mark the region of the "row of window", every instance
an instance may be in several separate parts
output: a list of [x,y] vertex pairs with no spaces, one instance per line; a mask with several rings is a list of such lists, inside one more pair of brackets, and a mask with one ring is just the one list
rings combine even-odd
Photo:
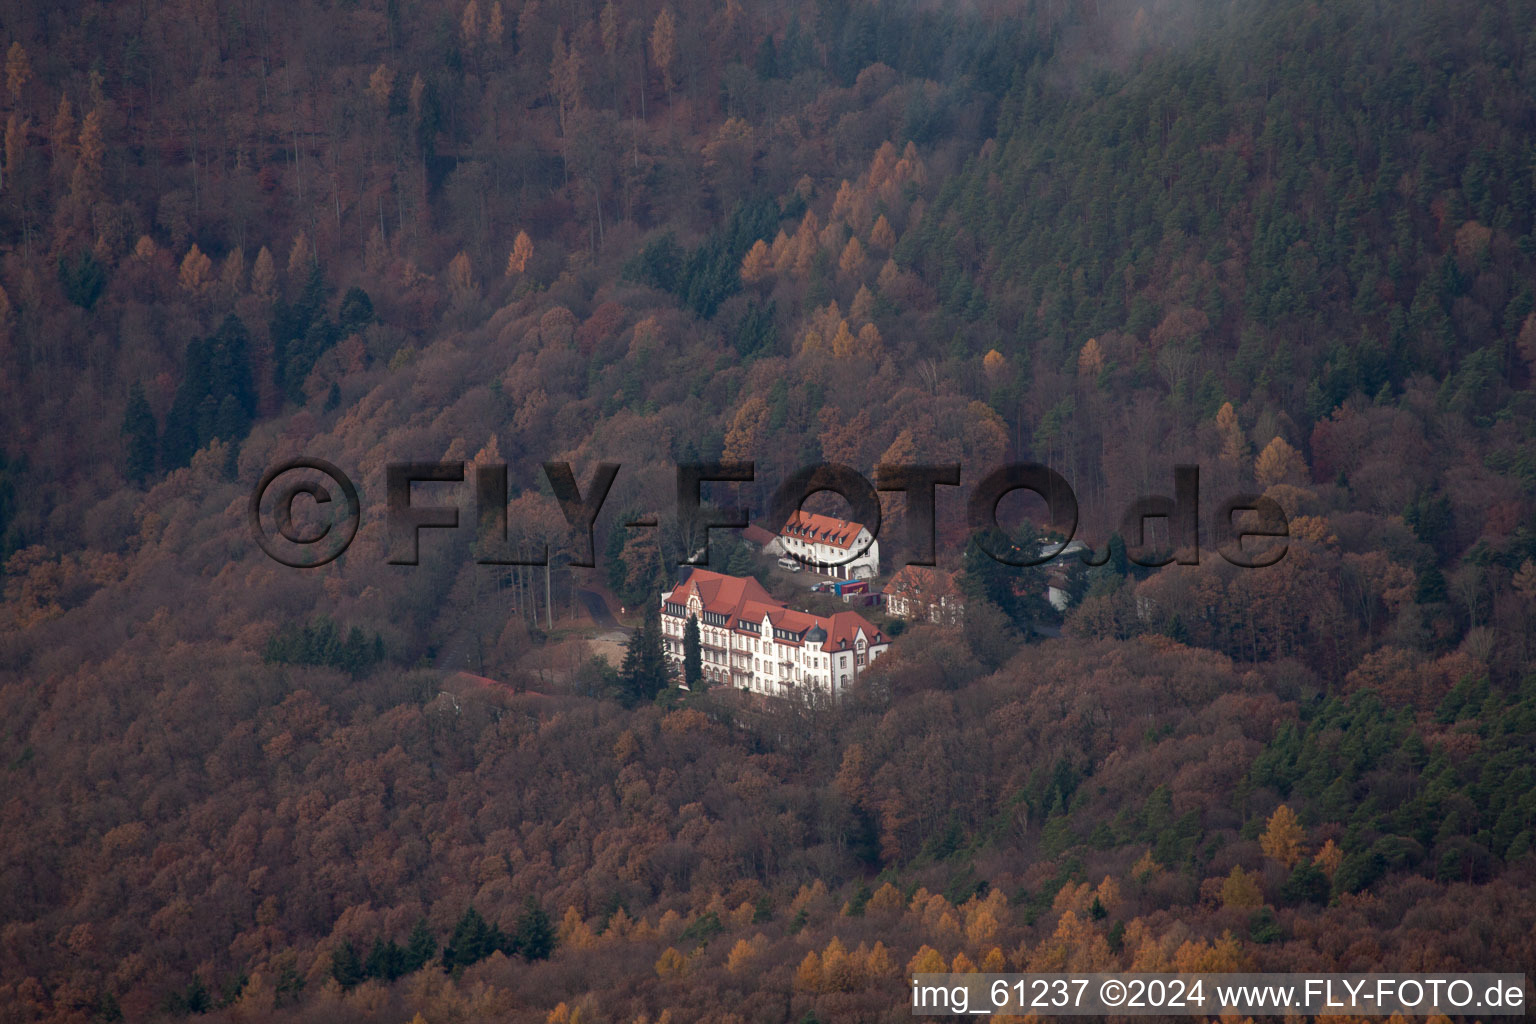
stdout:
[[[793,657],[793,651],[802,651],[799,659],[814,668],[827,668],[830,664],[830,656],[808,653],[802,648],[789,647],[782,649],[780,645],[769,646],[769,642],[753,638],[740,638],[738,647],[729,634],[717,634],[712,631],[701,630],[701,643],[729,649],[744,650],[766,654],[776,653],[782,657]],[[676,621],[663,620],[663,634],[677,638],[682,637],[685,627]],[[794,638],[796,634],[776,629],[775,634],[785,638]],[[859,665],[863,664],[862,651],[859,658]]]
[[[749,688],[765,693],[770,686],[781,689],[787,684],[808,682],[823,687],[829,682],[827,673],[807,673],[792,666],[763,659],[753,659],[750,673]],[[668,656],[675,661],[681,661],[683,657],[682,644],[668,641],[665,646]],[[724,681],[728,672],[711,664],[704,664],[704,672],[712,679]],[[847,686],[849,676],[845,673],[840,676],[840,686]],[[862,655],[857,662],[861,668],[864,664]]]
[[[747,688],[754,692],[778,695],[788,688],[784,685],[772,680],[753,677],[748,683]],[[848,687],[849,677],[845,674],[840,679],[837,687],[841,690]],[[817,689],[823,690],[827,689],[827,684],[824,679],[815,684]]]

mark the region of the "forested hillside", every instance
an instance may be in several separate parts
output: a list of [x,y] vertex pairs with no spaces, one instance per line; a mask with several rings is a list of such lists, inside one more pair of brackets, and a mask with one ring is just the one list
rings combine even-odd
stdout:
[[[1536,970],[1536,290],[1536,8],[1529,3],[1084,0],[605,4],[586,0],[176,0],[159,3],[1,3],[0,216],[0,1021],[803,1021],[906,1019],[906,970]],[[1279,565],[1244,571],[1205,548],[1201,565],[1137,566],[1116,541],[1058,622],[965,549],[964,501],[940,489],[940,562],[968,569],[965,627],[910,626],[840,707],[757,706],[717,691],[627,708],[581,637],[579,587],[606,587],[633,608],[693,542],[672,520],[677,461],[754,459],[758,478],[735,495],[764,515],[775,484],[809,463],[962,462],[967,486],[1006,461],[1043,461],[1070,479],[1083,511],[1078,535],[1102,551],[1137,496],[1172,492],[1175,464],[1199,464],[1203,509],[1238,491],[1263,491],[1288,513],[1291,538]],[[598,567],[506,572],[475,564],[470,531],[423,536],[420,566],[387,564],[385,463],[442,460],[509,465],[512,541],[528,550],[570,541],[540,463],[624,464],[597,524]],[[363,491],[363,526],[348,554],[321,569],[280,566],[251,540],[245,502],[267,466],[300,454],[335,462]],[[485,702],[443,692],[466,657],[473,671],[533,693]],[[902,499],[890,496],[881,548],[900,559]],[[715,533],[716,568],[752,565],[730,536]]]

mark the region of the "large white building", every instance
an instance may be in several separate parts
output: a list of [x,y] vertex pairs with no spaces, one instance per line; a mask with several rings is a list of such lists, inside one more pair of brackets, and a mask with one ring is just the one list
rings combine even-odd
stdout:
[[815,571],[843,579],[871,578],[879,574],[879,544],[862,524],[797,509],[779,532],[778,546],[784,554],[797,559]]
[[699,621],[702,668],[711,685],[729,685],[760,694],[779,696],[812,692],[835,698],[853,684],[870,664],[888,649],[890,639],[856,612],[846,611],[823,617],[790,609],[771,597],[757,581],[696,569],[661,598],[661,626],[668,659],[681,666],[684,656],[683,635],[689,615]]

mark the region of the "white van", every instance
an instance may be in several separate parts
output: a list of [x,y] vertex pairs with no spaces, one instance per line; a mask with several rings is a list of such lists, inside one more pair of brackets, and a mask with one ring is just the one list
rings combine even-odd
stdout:
[[795,558],[785,556],[779,558],[777,561],[778,566],[783,569],[792,573],[801,571],[803,567],[801,563]]

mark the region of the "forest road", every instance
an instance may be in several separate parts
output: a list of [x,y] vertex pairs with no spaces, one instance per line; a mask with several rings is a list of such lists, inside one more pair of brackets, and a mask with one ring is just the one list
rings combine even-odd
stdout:
[[611,612],[601,594],[592,590],[583,589],[578,591],[578,595],[592,617],[595,624],[606,629],[621,629],[620,624]]

